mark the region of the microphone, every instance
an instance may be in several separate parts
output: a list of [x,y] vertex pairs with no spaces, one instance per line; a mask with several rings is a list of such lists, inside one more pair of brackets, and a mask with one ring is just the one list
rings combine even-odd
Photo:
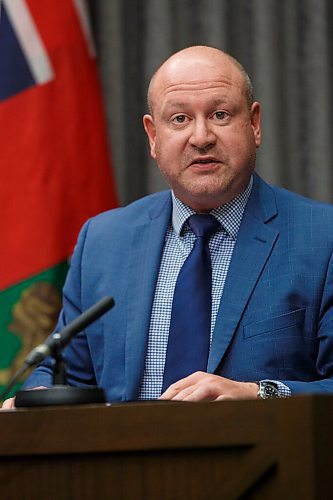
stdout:
[[[41,362],[49,355],[53,355],[57,358],[60,352],[71,340],[74,336],[88,326],[113,307],[115,303],[113,298],[107,296],[96,303],[71,322],[58,333],[57,331],[52,335],[43,343],[34,348],[26,357],[24,363],[18,371],[14,375],[0,395],[0,400],[3,400],[14,386],[21,378],[28,368]],[[36,391],[19,391],[23,394],[26,393],[31,394]]]
[[92,323],[113,307],[115,303],[113,298],[107,296],[96,303],[71,322],[58,333],[57,331],[45,341],[34,348],[27,356],[24,362],[27,367],[35,365],[44,360],[47,356],[52,355],[67,346],[67,345],[76,334],[83,330]]

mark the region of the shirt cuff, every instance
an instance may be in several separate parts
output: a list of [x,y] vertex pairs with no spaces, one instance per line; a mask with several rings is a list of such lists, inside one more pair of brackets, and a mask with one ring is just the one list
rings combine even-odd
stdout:
[[292,394],[290,388],[283,383],[279,381],[268,379],[263,379],[262,382],[272,382],[277,385],[279,393],[280,393],[280,397],[285,398],[291,397]]

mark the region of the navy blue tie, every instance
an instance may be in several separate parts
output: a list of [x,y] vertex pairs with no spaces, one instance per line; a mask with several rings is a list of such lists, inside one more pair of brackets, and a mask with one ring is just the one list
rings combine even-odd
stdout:
[[195,241],[193,249],[180,270],[177,280],[174,293],[168,342],[165,365],[162,392],[166,390],[172,383],[198,370],[205,371],[207,367],[210,341],[211,317],[211,260],[209,248],[209,238],[220,228],[220,224],[215,217],[209,214],[195,214],[188,219],[189,226],[197,237]]

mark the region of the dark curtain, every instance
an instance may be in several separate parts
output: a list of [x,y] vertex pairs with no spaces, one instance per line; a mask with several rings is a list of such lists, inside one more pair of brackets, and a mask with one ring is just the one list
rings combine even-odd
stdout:
[[307,196],[329,202],[333,201],[332,159],[333,151],[332,129],[333,59],[333,34],[331,28],[333,17],[333,3],[329,0],[93,0],[90,4],[105,102],[110,143],[120,199],[123,204],[148,193],[165,188],[165,184],[153,162],[149,159],[148,144],[142,128],[142,116],[146,110],[146,89],[151,75],[161,62],[173,52],[189,45],[204,44],[215,46],[231,53],[246,67],[254,84],[255,96],[263,105],[263,143],[259,151],[257,169],[267,181],[286,187]]

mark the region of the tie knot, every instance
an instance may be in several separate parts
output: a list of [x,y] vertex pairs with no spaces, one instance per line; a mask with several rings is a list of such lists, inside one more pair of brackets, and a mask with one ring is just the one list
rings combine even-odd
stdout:
[[218,220],[214,216],[210,214],[196,214],[189,217],[188,222],[189,226],[197,237],[202,237],[208,239],[220,228],[220,224]]

